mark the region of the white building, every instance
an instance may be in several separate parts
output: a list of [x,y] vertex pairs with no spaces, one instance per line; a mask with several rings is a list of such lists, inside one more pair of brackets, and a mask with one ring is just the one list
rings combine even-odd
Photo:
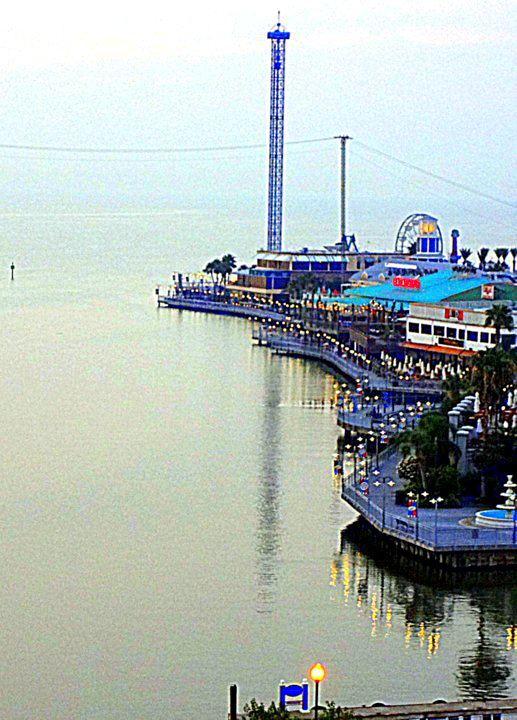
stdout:
[[[410,303],[409,313],[406,319],[406,337],[405,348],[454,355],[469,356],[476,352],[484,350],[495,345],[495,328],[485,326],[487,307],[482,307],[474,309],[450,306],[445,303],[437,304]],[[513,309],[514,330],[510,331],[502,329],[501,334],[501,344],[507,349],[516,347],[517,310]]]

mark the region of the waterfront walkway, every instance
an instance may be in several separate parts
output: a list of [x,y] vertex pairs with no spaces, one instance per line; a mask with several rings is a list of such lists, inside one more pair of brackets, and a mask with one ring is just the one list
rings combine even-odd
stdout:
[[278,332],[260,326],[253,331],[253,338],[260,344],[264,344],[277,354],[303,357],[317,360],[328,365],[344,377],[355,382],[360,385],[363,393],[371,395],[377,393],[389,392],[401,404],[418,399],[437,398],[441,396],[440,383],[431,381],[400,380],[396,382],[386,374],[382,375],[360,362],[355,362],[348,357],[344,357],[337,345],[318,338],[308,336],[296,337],[288,333]]
[[[354,476],[349,463],[345,463],[342,481],[342,497],[374,528],[386,535],[403,540],[433,551],[454,551],[497,548],[516,550],[513,529],[495,529],[460,525],[460,521],[474,517],[477,508],[469,507],[449,509],[419,508],[417,518],[409,518],[405,506],[395,504],[395,493],[404,486],[397,473],[397,467],[400,457],[396,451],[390,449],[381,456],[378,479],[382,483],[378,487],[374,485],[371,472],[366,496],[354,481]],[[382,482],[383,478],[390,479],[396,484],[392,487]]]

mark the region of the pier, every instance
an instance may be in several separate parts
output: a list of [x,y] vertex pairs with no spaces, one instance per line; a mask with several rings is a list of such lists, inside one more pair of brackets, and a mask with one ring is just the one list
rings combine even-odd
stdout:
[[365,365],[345,357],[340,351],[337,341],[331,341],[316,333],[311,335],[307,334],[300,337],[288,332],[278,331],[274,328],[259,326],[253,330],[252,337],[258,344],[268,346],[275,354],[298,357],[316,360],[329,367],[336,373],[347,380],[361,384],[370,395],[378,393],[389,392],[395,404],[403,404],[432,398],[437,401],[441,396],[440,383],[428,380],[396,381],[387,373],[381,375],[376,369],[372,369],[373,363],[369,362]]
[[[406,506],[395,505],[395,489],[386,488],[382,483],[378,489],[370,482],[367,496],[353,481],[353,473],[342,477],[341,497],[360,514],[361,533],[367,535],[391,554],[404,554],[431,564],[454,569],[507,567],[517,567],[515,533],[513,529],[487,529],[465,523],[465,519],[473,516],[473,508],[461,508],[436,510],[419,508],[417,517],[408,518]],[[395,465],[393,456],[379,465],[379,477],[395,477]]]

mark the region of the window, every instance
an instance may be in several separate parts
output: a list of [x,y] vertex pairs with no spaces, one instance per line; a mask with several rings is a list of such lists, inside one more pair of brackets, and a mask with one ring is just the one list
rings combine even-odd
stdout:
[[448,327],[446,332],[447,336],[447,338],[456,338],[456,334],[457,334],[456,328],[454,328]]
[[496,336],[497,335],[493,334],[491,336],[491,343],[495,345],[496,343]]
[[465,330],[463,329],[459,329],[458,332],[458,338],[462,340],[464,340],[465,336]]
[[471,330],[467,331],[467,340],[477,342],[478,340],[478,332],[476,331],[469,331]]
[[431,325],[426,324],[422,324],[421,327],[421,333],[430,335],[432,334],[432,330]]
[[435,336],[442,337],[443,337],[445,333],[444,326],[435,325],[434,330],[434,332]]
[[408,326],[408,330],[411,332],[418,333],[419,331],[419,324],[414,322],[409,322]]
[[481,332],[480,335],[480,341],[484,343],[488,343],[489,341],[489,333],[487,332]]

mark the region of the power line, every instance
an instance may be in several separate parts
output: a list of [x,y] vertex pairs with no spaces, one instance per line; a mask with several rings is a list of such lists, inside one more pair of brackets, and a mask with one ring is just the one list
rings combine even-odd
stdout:
[[[0,144],[0,149],[25,150],[53,152],[61,152],[115,154],[172,154],[206,152],[218,152],[231,150],[254,149],[262,149],[268,146],[260,142],[259,144],[251,144],[220,146],[207,146],[176,148],[112,148],[69,147],[51,146],[28,145]],[[333,140],[332,136],[322,138],[317,138],[289,141],[284,144],[292,145],[316,143]]]
[[[40,152],[57,152],[93,155],[159,155],[171,155],[205,153],[223,153],[227,151],[261,149],[266,149],[267,145],[263,143],[232,145],[187,147],[173,148],[120,148],[110,147],[100,148],[65,146],[22,145],[0,143],[0,149],[19,151],[24,150]],[[420,167],[355,139],[353,144],[364,148],[368,151],[393,162],[454,187],[505,206],[515,209],[516,204]],[[286,145],[316,144],[335,140],[334,136],[287,141]],[[77,161],[82,158],[47,158],[45,160]],[[38,160],[38,157],[19,156],[13,155],[8,159],[31,159]],[[132,161],[147,162],[152,161],[152,158],[137,158]],[[88,160],[115,160],[119,158],[88,158]]]
[[[498,220],[458,202],[450,197],[429,189],[422,180],[415,180],[414,182],[421,187],[425,187],[426,195],[431,195],[451,204],[462,210],[482,218],[494,226],[500,226],[509,229],[514,230],[514,226],[506,222]],[[358,157],[368,164],[372,165],[402,182],[410,188],[410,183],[409,179],[405,179],[392,170],[388,170],[370,157],[356,151],[353,157]]]
[[386,158],[405,167],[415,170],[435,179],[439,180],[453,186],[476,195],[510,207],[515,209],[516,204],[476,189],[459,182],[432,172],[396,157],[356,140],[356,144],[376,154]]

